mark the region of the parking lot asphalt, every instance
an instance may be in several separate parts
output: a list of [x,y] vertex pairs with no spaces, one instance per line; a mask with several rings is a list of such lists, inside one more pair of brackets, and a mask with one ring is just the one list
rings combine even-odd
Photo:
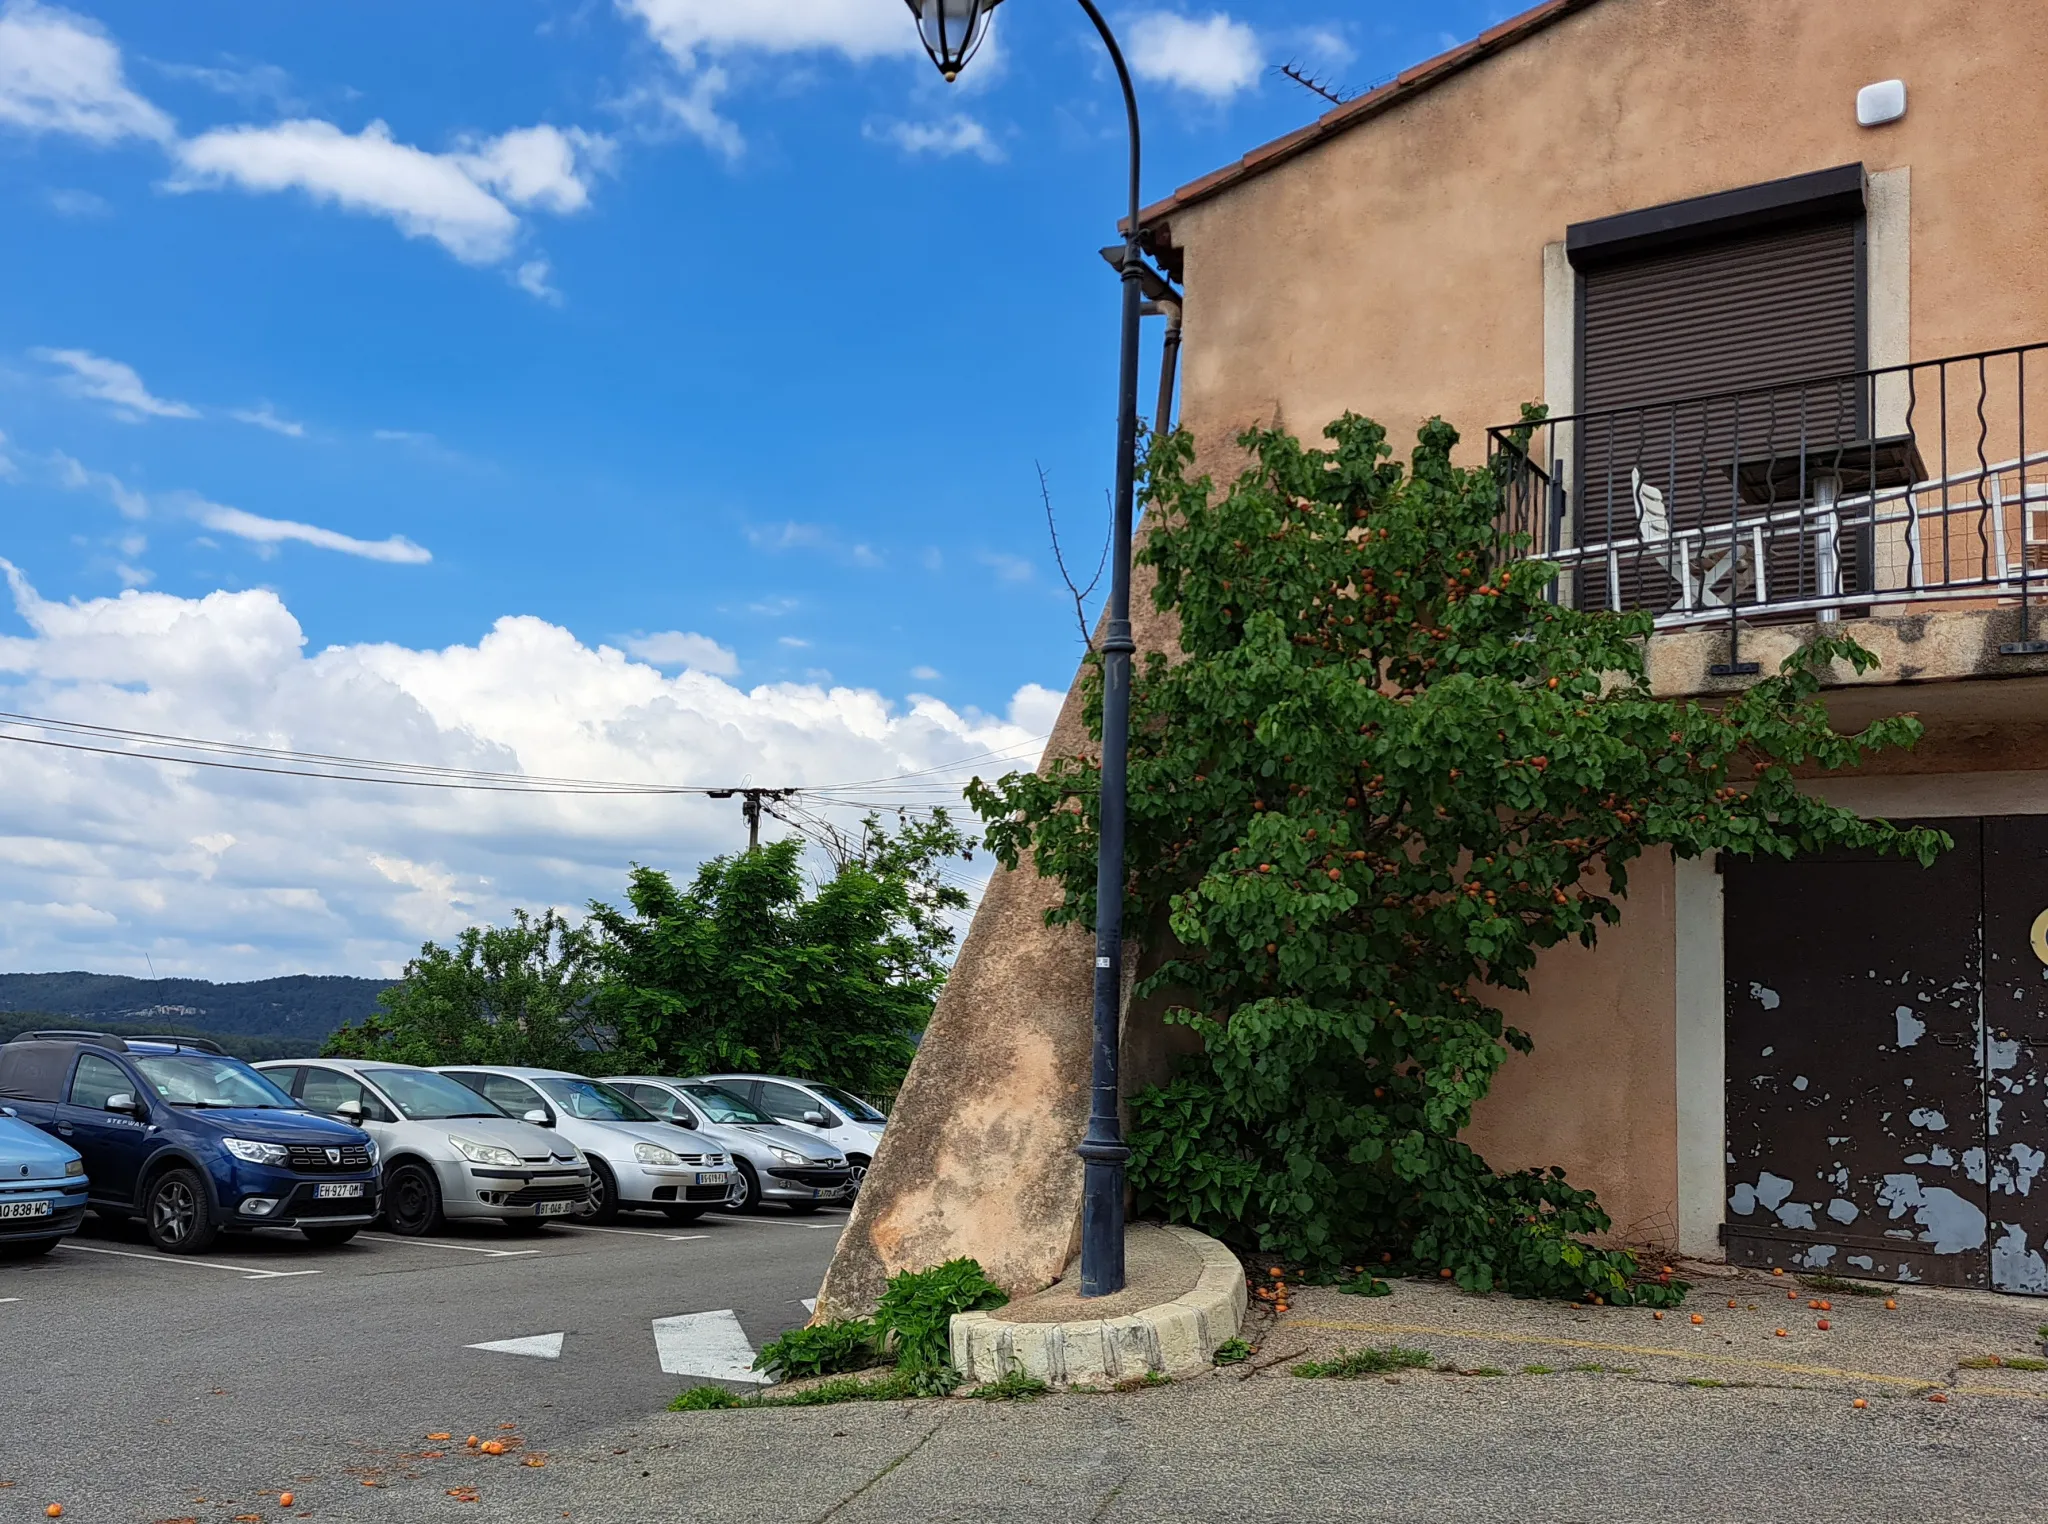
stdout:
[[691,1225],[629,1214],[610,1227],[556,1224],[521,1235],[494,1223],[456,1226],[425,1240],[368,1231],[341,1248],[316,1249],[295,1233],[223,1239],[200,1257],[163,1256],[142,1235],[95,1222],[41,1260],[0,1264],[0,1520],[43,1518],[51,1502],[79,1521],[274,1518],[277,1493],[297,1489],[301,1512],[348,1517],[335,1500],[403,1479],[435,1433],[515,1438],[518,1451],[535,1456],[653,1413],[697,1377],[740,1373],[753,1348],[805,1319],[846,1215],[832,1210],[803,1218],[770,1209],[754,1215],[711,1214]]

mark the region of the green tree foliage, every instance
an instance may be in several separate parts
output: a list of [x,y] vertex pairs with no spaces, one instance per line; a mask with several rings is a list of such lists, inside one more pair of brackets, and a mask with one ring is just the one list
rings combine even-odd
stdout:
[[551,909],[537,916],[516,909],[511,926],[467,928],[450,949],[429,941],[406,967],[403,980],[380,993],[378,1010],[358,1025],[344,1025],[324,1044],[323,1054],[421,1064],[481,1063],[583,1069],[597,1046],[591,1006],[597,976],[591,935]]
[[969,842],[940,810],[926,820],[906,822],[892,835],[870,819],[861,843],[845,851],[833,876],[811,893],[802,866],[803,842],[791,839],[706,863],[686,890],[655,868],[634,869],[623,909],[593,904],[590,924],[599,935],[602,978],[595,1007],[623,1059],[657,1072],[682,1074],[758,1068],[835,1081],[855,1090],[888,1093],[899,1084],[943,980],[954,933],[948,915],[967,906],[966,896],[941,875],[944,860],[965,852]]
[[[1203,1038],[1204,1052],[1170,1083],[1133,1097],[1132,1178],[1143,1206],[1326,1272],[1355,1259],[1452,1274],[1466,1288],[1665,1301],[1673,1287],[1632,1284],[1633,1259],[1584,1242],[1612,1226],[1595,1199],[1551,1171],[1498,1175],[1458,1137],[1508,1052],[1532,1046],[1487,998],[1489,989],[1523,989],[1541,950],[1616,922],[1630,864],[1648,848],[1781,855],[1836,844],[1933,856],[1945,839],[1862,820],[1798,790],[1795,767],[1839,768],[1919,736],[1915,720],[1886,718],[1852,738],[1833,731],[1817,695],[1827,662],[1873,663],[1848,640],[1820,642],[1741,695],[1713,705],[1652,697],[1644,668],[1648,615],[1577,612],[1546,600],[1556,568],[1498,556],[1495,477],[1453,465],[1454,430],[1432,420],[1404,472],[1373,422],[1348,414],[1325,431],[1334,448],[1312,451],[1277,429],[1241,436],[1253,463],[1225,493],[1188,474],[1193,444],[1182,434],[1156,442],[1147,487],[1156,603],[1177,617],[1183,661],[1152,654],[1134,683],[1127,916],[1156,936],[1170,926],[1175,954],[1144,987]],[[972,793],[1000,859],[1014,865],[1026,849],[1065,892],[1051,919],[1093,925],[1098,763],[1067,758]]]

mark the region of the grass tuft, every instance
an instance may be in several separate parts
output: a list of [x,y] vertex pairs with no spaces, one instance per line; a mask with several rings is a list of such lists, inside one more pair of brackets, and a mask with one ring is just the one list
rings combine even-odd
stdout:
[[1425,1351],[1394,1346],[1353,1351],[1339,1350],[1332,1360],[1320,1362],[1311,1361],[1295,1365],[1291,1372],[1298,1377],[1349,1379],[1429,1367],[1432,1357]]

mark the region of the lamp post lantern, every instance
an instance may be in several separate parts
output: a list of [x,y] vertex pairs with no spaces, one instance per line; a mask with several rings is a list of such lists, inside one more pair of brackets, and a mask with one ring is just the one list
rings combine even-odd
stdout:
[[[1103,692],[1093,1005],[1092,1098],[1088,1127],[1077,1151],[1085,1162],[1080,1295],[1090,1297],[1114,1294],[1125,1286],[1124,1205],[1126,1147],[1121,1136],[1119,1066],[1127,758],[1133,641],[1129,610],[1137,434],[1138,345],[1144,263],[1139,245],[1140,183],[1140,123],[1131,75],[1116,39],[1093,0],[1078,0],[1108,51],[1122,90],[1128,125],[1128,219],[1121,265],[1119,402],[1109,592],[1101,651]],[[996,0],[907,0],[927,51],[947,81],[953,82],[984,39]]]

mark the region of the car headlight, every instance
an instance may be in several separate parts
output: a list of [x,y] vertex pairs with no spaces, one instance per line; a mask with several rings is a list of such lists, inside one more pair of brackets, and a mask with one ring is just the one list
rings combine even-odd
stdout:
[[243,1161],[255,1164],[281,1166],[289,1163],[290,1156],[288,1148],[280,1144],[229,1137],[223,1140],[223,1145],[230,1154]]
[[634,1155],[637,1162],[644,1165],[670,1167],[678,1167],[681,1163],[680,1157],[670,1149],[648,1143],[640,1143],[635,1146]]
[[86,1171],[85,1165],[82,1159],[74,1159],[67,1162],[64,1169],[64,1176],[69,1177],[81,1177],[85,1175]]
[[474,1163],[491,1165],[516,1166],[520,1161],[518,1155],[508,1148],[498,1145],[475,1141],[451,1134],[448,1141],[463,1157]]
[[807,1162],[804,1156],[795,1151],[781,1147],[771,1145],[769,1151],[780,1162],[791,1165],[802,1165]]
[[366,1145],[367,1158],[370,1165],[375,1166],[379,1159],[379,1148],[375,1138],[366,1138]]

